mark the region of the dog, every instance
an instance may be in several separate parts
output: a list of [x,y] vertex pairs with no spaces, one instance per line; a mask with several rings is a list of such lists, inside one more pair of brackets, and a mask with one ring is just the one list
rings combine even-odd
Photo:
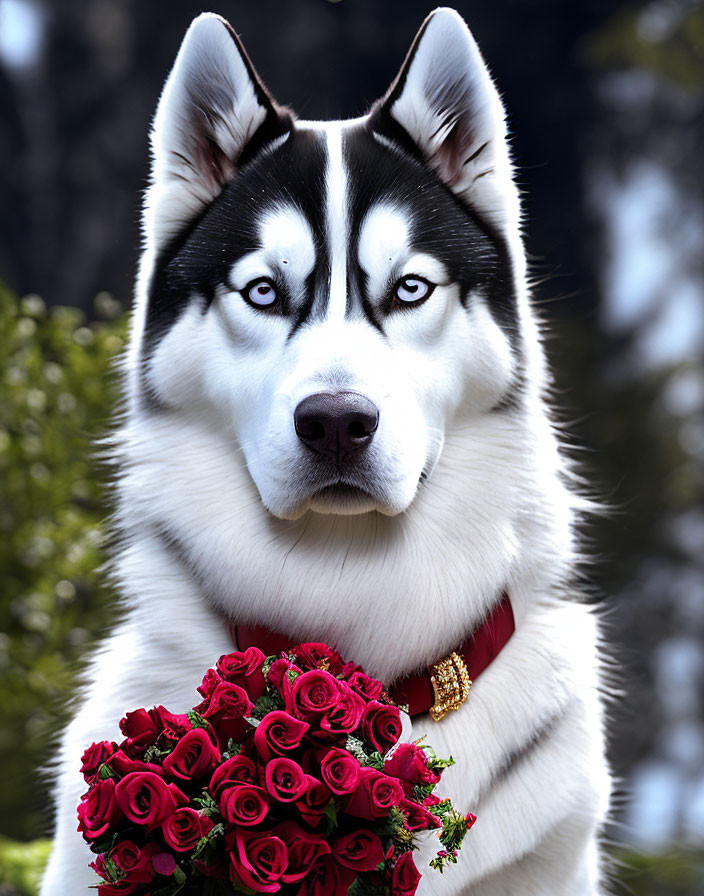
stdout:
[[324,640],[389,684],[446,656],[482,625],[505,593],[510,601],[516,629],[472,686],[469,698],[439,721],[416,715],[411,732],[457,760],[442,782],[456,805],[479,816],[455,868],[422,876],[419,894],[587,896],[604,892],[604,860],[599,841],[613,786],[605,757],[599,619],[579,594],[578,522],[586,506],[552,424],[546,397],[550,385],[537,318],[530,304],[518,198],[508,148],[504,109],[478,48],[465,22],[451,9],[438,9],[426,19],[388,93],[361,119],[338,122],[302,122],[272,99],[227,21],[205,13],[190,25],[160,99],[152,131],[153,167],[144,210],[144,245],[125,367],[126,407],[112,443],[120,471],[116,486],[118,546],[112,568],[125,612],[92,661],[79,711],[64,735],[58,780],[56,837],[41,896],[83,896],[95,883],[89,851],[76,831],[76,807],[83,789],[78,760],[90,741],[118,737],[117,722],[127,709],[162,704],[177,712],[193,705],[195,685],[217,657],[234,649],[228,624],[263,625],[297,640]]

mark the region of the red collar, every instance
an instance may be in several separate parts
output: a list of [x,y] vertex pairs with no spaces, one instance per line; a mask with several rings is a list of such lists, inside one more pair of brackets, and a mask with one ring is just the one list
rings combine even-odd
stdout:
[[[513,611],[508,595],[504,592],[503,596],[483,622],[455,651],[463,659],[469,674],[469,678],[473,681],[488,667],[508,641],[515,630]],[[429,668],[422,672],[406,676],[396,681],[390,690],[391,697],[399,704],[408,705],[411,717],[428,711],[435,701]],[[250,626],[230,624],[229,628],[233,643],[238,650],[244,650],[251,646],[259,647],[267,656],[287,651],[296,644],[289,637],[269,630],[263,626]]]

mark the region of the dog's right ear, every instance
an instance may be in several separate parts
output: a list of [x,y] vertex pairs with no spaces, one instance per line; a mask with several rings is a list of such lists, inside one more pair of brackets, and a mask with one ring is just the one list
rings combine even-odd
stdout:
[[292,122],[292,115],[274,102],[255,71],[239,39],[227,21],[215,14],[205,13],[196,18],[188,29],[159,101],[151,136],[153,160],[152,181],[145,212],[145,234],[158,250],[216,197],[241,164],[260,148],[289,132]]

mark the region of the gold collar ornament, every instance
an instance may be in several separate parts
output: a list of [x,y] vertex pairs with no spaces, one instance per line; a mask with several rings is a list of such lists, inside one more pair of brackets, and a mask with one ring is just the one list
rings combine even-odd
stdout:
[[448,712],[457,710],[468,698],[472,685],[465,662],[456,652],[452,652],[448,657],[429,667],[430,676],[435,698],[434,704],[430,709],[430,715],[435,722],[440,721]]

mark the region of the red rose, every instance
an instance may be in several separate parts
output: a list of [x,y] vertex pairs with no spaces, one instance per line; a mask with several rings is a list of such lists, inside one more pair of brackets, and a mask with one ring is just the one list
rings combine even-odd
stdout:
[[253,705],[246,692],[243,688],[225,681],[220,681],[208,698],[194,709],[205,718],[217,717],[223,719],[239,719],[249,715],[253,709]]
[[255,825],[263,821],[269,810],[265,792],[261,787],[247,784],[236,784],[223,790],[220,795],[219,804],[221,812],[226,821],[243,826],[250,826]]
[[147,747],[155,743],[157,739],[162,733],[166,733],[169,739],[177,739],[191,727],[190,722],[186,715],[174,715],[160,705],[148,711],[140,709],[127,713],[120,723],[120,728],[127,739],[119,746],[131,757],[141,755]]
[[333,793],[340,795],[352,793],[357,788],[360,777],[361,769],[359,762],[354,756],[344,749],[334,748],[328,751],[321,763],[321,777]]
[[369,767],[360,768],[359,779],[359,785],[351,796],[345,809],[349,814],[366,819],[372,819],[385,817],[393,806],[399,806],[404,797],[404,791],[398,780]]
[[268,675],[268,680],[281,694],[288,707],[289,703],[292,686],[288,673],[292,672],[300,675],[301,670],[294,664],[287,659],[282,657],[274,661],[269,670]]
[[176,810],[161,827],[166,844],[178,852],[184,852],[193,849],[201,839],[212,830],[214,823],[210,818],[191,808],[185,807]]
[[126,714],[119,724],[120,729],[127,739],[122,745],[124,749],[134,753],[139,754],[155,741],[162,729],[158,719],[153,719],[145,709],[141,708]]
[[86,783],[91,783],[97,775],[101,766],[117,749],[117,744],[113,742],[103,741],[102,742],[94,743],[86,749],[81,758],[82,765],[80,769]]
[[336,676],[342,671],[343,665],[342,659],[339,653],[325,644],[317,642],[307,642],[293,648],[291,652],[303,667],[313,669],[320,668],[330,672]]
[[122,817],[118,800],[116,798],[116,785],[114,779],[106,779],[102,781],[96,781],[82,798],[78,808],[78,830],[86,840],[95,840],[104,834],[114,822]]
[[293,802],[301,797],[311,784],[317,783],[314,778],[310,778],[296,762],[286,757],[275,757],[266,764],[264,771],[264,785],[268,795],[281,802]]
[[380,838],[370,830],[360,829],[337,839],[332,843],[331,852],[340,864],[353,870],[359,872],[376,870],[378,866],[384,859],[384,850]]
[[383,691],[383,683],[373,678],[360,671],[356,671],[351,674],[347,682],[350,688],[360,695],[366,701],[373,701],[378,700]]
[[348,662],[343,665],[341,672],[342,677],[347,680],[356,672],[364,672],[363,668],[359,665],[352,662]]
[[269,668],[267,675],[268,681],[280,691],[281,691],[286,672],[290,671],[299,675],[302,671],[297,665],[287,658],[283,656],[275,660]]
[[373,747],[383,755],[391,747],[396,744],[402,734],[402,724],[398,707],[386,705],[376,702],[367,704],[362,723],[362,729],[364,737]]
[[209,698],[215,689],[221,682],[223,678],[212,668],[207,670],[202,680],[201,684],[197,689],[200,694],[205,698]]
[[245,719],[252,711],[253,705],[244,689],[237,685],[221,680],[210,696],[194,709],[209,720],[217,730],[221,746],[225,749],[230,739],[240,742],[249,727]]
[[255,729],[254,736],[254,745],[262,759],[266,761],[274,756],[282,756],[299,746],[304,736],[309,729],[309,725],[305,722],[295,718],[282,710],[273,710],[266,715]]
[[234,843],[230,850],[231,872],[232,881],[236,886],[239,882],[258,893],[272,893],[280,890],[280,882],[288,863],[287,849],[283,841],[269,832],[259,832],[235,830]]
[[204,728],[194,728],[186,733],[177,743],[174,749],[163,761],[163,768],[167,774],[173,777],[189,781],[196,781],[211,773],[220,760],[220,751],[214,744],[209,733]]
[[341,865],[330,855],[324,855],[318,858],[303,881],[298,892],[298,896],[347,896],[349,888],[355,877],[355,872]]
[[392,754],[385,760],[384,767],[385,773],[401,779],[403,783],[412,786],[417,784],[438,783],[440,776],[428,768],[427,758],[423,750],[413,743],[403,743],[397,745]]
[[293,683],[290,694],[287,700],[287,709],[293,712],[298,718],[318,718],[336,706],[339,696],[339,688],[337,680],[329,673],[321,670],[314,670],[300,674]]
[[288,864],[286,870],[281,879],[283,883],[295,883],[301,881],[309,871],[313,863],[321,856],[330,853],[330,847],[322,835],[310,834],[303,830],[299,825],[292,821],[287,821],[279,825],[272,830],[272,834],[280,838],[286,845],[288,856]]
[[236,784],[247,783],[254,784],[257,780],[256,768],[252,760],[241,754],[232,757],[217,767],[213,773],[209,786],[210,792],[214,799],[218,800],[223,789]]
[[183,736],[192,729],[192,724],[187,714],[174,714],[165,709],[162,705],[150,711],[150,715],[158,718],[162,727],[161,734],[161,738],[171,741],[179,740]]
[[299,800],[295,804],[303,820],[312,827],[317,827],[324,812],[332,798],[332,794],[329,788],[323,782],[317,782],[310,786]]
[[150,772],[163,777],[163,771],[161,766],[153,763],[149,763],[136,759],[130,758],[122,749],[118,749],[105,763],[112,770],[121,777],[123,777],[131,772]]
[[241,686],[246,689],[251,699],[255,701],[264,693],[266,685],[262,669],[263,664],[266,658],[263,652],[252,645],[243,652],[234,652],[220,657],[217,664],[217,670],[223,679]]
[[422,806],[409,799],[405,799],[401,801],[400,808],[406,816],[406,829],[412,832],[434,829],[442,826],[438,818]]
[[359,695],[342,684],[339,688],[339,695],[336,705],[325,714],[320,722],[320,728],[332,735],[345,735],[353,732],[359,727],[365,708],[364,702]]
[[392,896],[413,896],[418,886],[421,876],[416,867],[411,852],[404,852],[397,859],[393,869],[391,888]]
[[188,803],[188,799],[175,784],[166,783],[162,777],[150,772],[131,772],[119,781],[115,789],[115,797],[120,808],[127,818],[137,824],[143,825],[150,829],[162,824],[169,815],[177,808]]
[[110,852],[109,858],[125,875],[125,880],[130,883],[146,883],[154,879],[154,870],[152,864],[152,857],[161,849],[157,843],[150,843],[141,847],[129,840],[120,840]]

